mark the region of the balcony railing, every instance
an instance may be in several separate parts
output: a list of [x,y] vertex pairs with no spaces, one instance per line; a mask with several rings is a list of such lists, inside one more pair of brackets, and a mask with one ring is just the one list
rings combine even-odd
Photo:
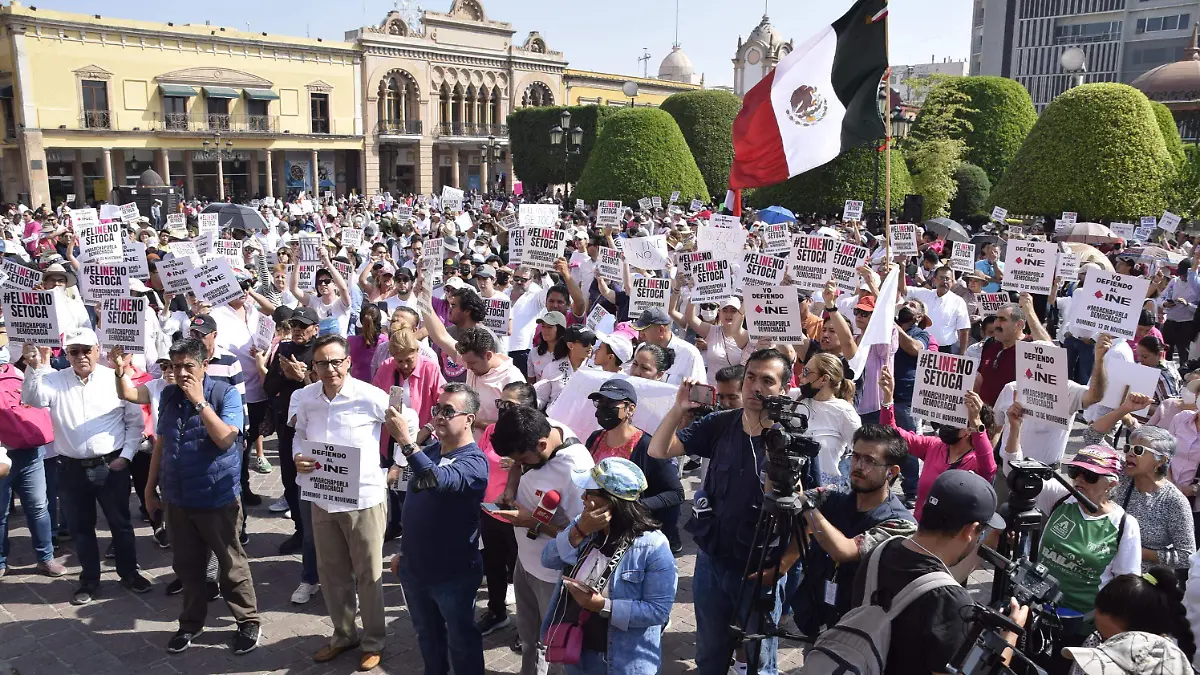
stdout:
[[377,124],[376,133],[382,135],[421,135],[423,132],[423,125],[421,120],[380,120]]
[[508,137],[507,126],[502,124],[491,124],[456,122],[443,122],[438,124],[438,136],[485,137],[491,136],[502,137]]
[[112,129],[113,125],[113,121],[111,113],[106,110],[82,110],[80,116],[80,127],[86,129]]
[[157,131],[178,132],[207,132],[214,131],[244,133],[279,133],[279,117],[270,115],[238,115],[211,113],[190,114],[186,113],[154,113],[153,129]]

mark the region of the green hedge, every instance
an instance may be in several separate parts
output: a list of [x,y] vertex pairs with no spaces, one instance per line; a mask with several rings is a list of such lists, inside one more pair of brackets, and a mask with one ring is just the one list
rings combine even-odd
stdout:
[[979,166],[965,162],[954,173],[954,177],[957,188],[956,194],[950,204],[951,217],[957,220],[962,220],[979,214],[984,211],[991,189],[991,183],[985,171]]
[[[875,187],[875,158],[877,151],[871,146],[860,146],[844,153],[827,164],[776,185],[757,189],[744,197],[747,203],[757,209],[780,204],[798,215],[814,215],[841,214],[846,200],[852,199],[864,201],[867,209],[871,205]],[[911,178],[901,150],[895,148],[891,154],[892,176],[891,208],[897,211],[902,207],[904,196],[912,191]],[[879,191],[880,204],[884,201],[885,188],[883,158],[880,154]]]
[[681,132],[671,115],[658,108],[623,108],[606,115],[602,129],[575,190],[575,196],[591,204],[602,199],[612,199],[631,204],[644,197],[660,196],[665,200],[674,191],[681,191],[680,203],[687,204],[692,198],[709,199],[709,193]]
[[1169,108],[1160,102],[1151,101],[1151,106],[1155,115],[1156,121],[1162,134],[1169,153],[1176,165],[1180,165],[1186,160],[1184,146],[1174,117]]
[[732,141],[732,125],[741,107],[741,100],[732,93],[720,90],[699,90],[677,93],[667,98],[660,106],[674,118],[681,130],[711,195],[723,195],[727,189],[728,179],[734,153]]
[[962,135],[966,148],[963,160],[983,168],[992,184],[997,183],[1038,119],[1036,110],[1026,89],[1015,80],[992,76],[964,76],[946,78],[930,91],[914,124],[913,133],[919,135],[924,116],[932,112],[953,93],[961,93],[967,96],[965,120],[970,123],[971,130]]
[[614,112],[615,108],[587,105],[566,107],[529,107],[517,109],[508,115],[507,121],[514,173],[523,183],[533,186],[544,186],[564,183],[564,169],[563,148],[550,145],[550,128],[560,124],[561,112],[565,109],[571,113],[570,127],[578,126],[584,131],[580,154],[568,156],[565,182],[577,183],[605,119]]
[[1055,98],[1043,113],[990,197],[989,204],[999,204],[1013,213],[1048,214],[1076,210],[1081,220],[1124,219],[1162,213],[1167,204],[1167,194],[1176,172],[1149,100],[1140,91],[1118,83],[1095,83],[1076,87]]

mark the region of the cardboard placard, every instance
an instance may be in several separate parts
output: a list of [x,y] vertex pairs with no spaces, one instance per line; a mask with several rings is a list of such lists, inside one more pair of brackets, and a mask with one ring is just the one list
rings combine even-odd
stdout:
[[1062,215],[1061,220],[1066,223],[1074,225],[1077,222],[1078,216],[1077,212],[1063,212]]
[[1157,216],[1141,216],[1139,223],[1140,227],[1145,228],[1149,227],[1153,229],[1157,227]]
[[651,197],[651,204],[652,208],[656,210],[662,208],[662,198],[656,195]]
[[669,204],[676,204],[679,200],[680,195],[680,191],[676,190],[671,193],[669,199]]
[[320,260],[320,256],[319,251],[322,245],[321,236],[314,234],[302,234],[297,237],[299,244],[301,261],[316,261]]
[[413,209],[409,206],[398,206],[394,212],[396,218],[400,223],[404,223],[410,221],[413,215]]
[[1017,341],[1016,370],[1016,399],[1033,418],[1070,430],[1073,421],[1067,389],[1067,349],[1042,342],[1023,341]]
[[80,293],[83,298],[96,304],[100,304],[106,299],[129,296],[129,270],[123,263],[117,264],[106,264],[89,262],[81,265],[78,281]]
[[261,352],[265,353],[269,351],[273,344],[276,327],[275,322],[270,315],[259,313],[255,328],[255,332],[252,338],[254,346]]
[[791,244],[791,237],[787,223],[779,223],[775,224],[769,224],[762,228],[761,232],[764,243],[764,251],[769,254],[776,254],[789,252]]
[[145,244],[138,242],[130,242],[126,241],[123,245],[123,264],[128,268],[128,272],[131,277],[143,280],[149,280],[150,274],[145,251]]
[[458,228],[458,232],[461,234],[469,232],[474,226],[473,221],[469,213],[465,212],[458,214],[454,220],[454,221]]
[[651,198],[647,197],[643,197],[638,200],[639,210],[644,212],[650,210],[652,206]]
[[1150,282],[1150,278],[1131,276],[1093,269],[1080,291],[1074,297],[1071,308],[1072,323],[1095,333],[1107,333],[1113,336],[1131,340],[1135,338],[1137,325]]
[[82,229],[76,228],[78,234],[82,261],[111,263],[120,262],[123,258],[123,251],[121,226],[113,223],[96,223],[87,226]]
[[857,269],[865,263],[870,253],[867,248],[846,243],[839,242],[832,256],[833,260],[831,275],[840,289],[852,292],[856,291],[859,281]]
[[66,195],[66,200],[64,201],[68,204],[72,204],[74,203],[76,199],[76,195],[73,193],[71,193]]
[[527,238],[526,233],[526,228],[516,227],[509,231],[509,265],[515,267],[522,263],[524,252],[525,242]]
[[1005,251],[1004,277],[1002,281],[1002,289],[1007,291],[1026,292],[1033,294],[1049,295],[1053,281],[1053,273],[1057,260],[1058,247],[1056,243],[1027,240],[1010,240]]
[[741,229],[742,225],[740,219],[732,215],[720,214],[713,214],[708,221],[710,225],[723,228]]
[[690,281],[694,281],[691,277],[691,268],[693,264],[710,261],[716,259],[712,251],[691,251],[680,253],[676,259],[676,263],[681,273]]
[[702,201],[698,199],[692,199],[689,205],[689,211],[696,213],[701,211],[704,209],[704,205]]
[[1004,222],[1008,214],[1008,210],[998,206],[993,208],[991,215],[991,220],[998,222]]
[[978,360],[924,349],[919,352],[912,402],[913,414],[935,422],[957,428],[967,428],[967,413],[964,396],[973,389],[978,369]]
[[634,318],[640,316],[643,311],[651,307],[658,307],[666,311],[670,298],[670,280],[657,278],[643,277],[633,278],[629,306],[629,317]]
[[1114,409],[1119,407],[1129,393],[1138,393],[1155,398],[1160,377],[1160,371],[1156,368],[1121,360],[1114,359],[1111,363],[1106,363],[1106,386],[1103,398],[1100,402],[1101,406]]
[[213,253],[213,248],[216,241],[216,236],[214,232],[210,231],[200,234],[190,241],[194,243],[196,253],[201,261],[206,261],[212,257]]
[[565,230],[533,227],[535,228],[526,228],[524,246],[521,263],[537,269],[553,272],[556,261],[563,256],[567,234]]
[[[302,455],[316,459],[314,471],[307,473],[297,473],[297,483],[300,490],[299,498],[306,501],[338,507],[357,506],[358,502],[362,456],[365,450],[356,447],[323,443],[297,439]],[[379,457],[371,455],[369,461],[377,462]]]
[[449,186],[443,186],[440,201],[442,209],[454,211],[461,211],[462,209],[464,194],[463,190]]
[[784,272],[787,265],[787,259],[780,257],[767,255],[754,251],[745,251],[743,257],[741,271],[741,281],[745,285],[776,287],[782,285]]
[[140,216],[140,212],[136,203],[127,203],[119,206],[120,212],[120,218],[123,223],[130,223],[136,221]]
[[341,244],[348,250],[355,250],[362,246],[363,240],[363,229],[352,227],[347,227],[341,231]]
[[819,291],[833,275],[833,255],[842,242],[830,237],[803,235],[796,235],[792,240],[792,253],[788,263],[788,275],[795,286],[806,291]]
[[1080,268],[1080,255],[1072,252],[1059,252],[1058,257],[1056,271],[1056,276],[1062,281],[1074,281],[1078,279]]
[[844,221],[862,221],[864,202],[859,200],[845,200],[844,209],[842,219]]
[[214,244],[213,251],[215,255],[221,256],[230,261],[231,266],[241,266],[244,264],[242,250],[243,244],[243,240],[224,239],[218,239]]
[[1133,224],[1121,223],[1111,223],[1108,228],[1117,236],[1126,239],[1132,239],[1135,231],[1135,227]]
[[1177,228],[1181,221],[1181,217],[1166,210],[1158,222],[1158,227],[1164,230],[1172,233],[1176,232]]
[[117,297],[105,299],[102,303],[100,325],[101,331],[100,340],[105,350],[120,346],[128,354],[144,354],[146,341],[148,337],[144,331],[147,303],[145,297]]
[[766,338],[774,342],[789,343],[799,342],[804,338],[797,291],[795,287],[770,288],[748,287],[744,291],[743,302],[749,336],[752,343],[761,338]]
[[952,244],[951,267],[955,272],[964,273],[969,273],[974,271],[975,255],[975,244],[959,242],[950,242]]
[[721,259],[692,262],[690,268],[690,274],[693,281],[693,286],[691,294],[691,303],[696,304],[711,302],[720,302],[734,295],[733,278],[733,272],[728,260]]
[[492,200],[490,204],[492,214],[504,210],[505,202],[501,200]]
[[75,232],[79,232],[85,228],[99,223],[98,210],[93,208],[83,208],[79,209],[71,209],[69,214],[71,225]]
[[196,266],[190,257],[177,257],[160,261],[156,267],[163,286],[166,292],[174,294],[185,294],[191,292],[190,276],[192,271]]
[[980,304],[980,310],[983,315],[993,315],[1001,308],[1006,305],[1012,303],[1007,293],[984,293],[976,296]]
[[166,215],[166,224],[168,228],[186,227],[186,216],[181,213],[170,213]]
[[744,251],[747,232],[739,227],[735,228],[722,227],[711,225],[698,225],[697,230],[697,250],[703,251],[708,250],[713,252],[715,257],[740,262]]
[[1157,228],[1156,224],[1151,226],[1139,226],[1134,230],[1133,239],[1140,242],[1146,242]]
[[521,227],[554,228],[558,220],[559,209],[557,205],[551,204],[520,204],[518,208],[518,222]]
[[[320,263],[312,261],[305,261],[298,263],[298,276],[297,285],[300,290],[307,291],[315,290],[315,276],[317,271],[320,267]],[[440,274],[440,265],[438,269]],[[290,267],[289,269],[289,278],[290,276]]]
[[618,226],[624,210],[621,201],[605,200],[600,200],[598,206],[596,220],[597,225],[605,227]]
[[30,344],[42,347],[61,347],[61,332],[53,291],[34,291],[5,289],[0,295],[0,306],[5,322],[8,338],[11,344]]
[[[597,303],[592,309],[586,318],[585,323],[586,327],[596,332],[601,332],[599,326],[609,320],[614,320],[615,324],[615,317],[602,305]],[[610,327],[609,331],[602,332],[612,332]]]
[[508,336],[511,314],[511,302],[507,296],[501,294],[496,297],[490,298],[484,298],[486,313],[483,324],[498,336]]
[[584,211],[585,213],[587,209],[586,204],[583,199],[576,199],[575,201],[574,208],[579,211]]
[[920,253],[917,240],[916,225],[910,224],[894,224],[891,226],[892,248],[892,255],[901,255],[916,256]]
[[200,255],[195,241],[175,241],[168,243],[168,249],[175,258],[186,258],[192,266],[196,266],[200,264]]
[[198,302],[206,303],[213,307],[226,305],[233,300],[244,296],[227,260],[222,257],[218,257],[195,269],[190,276],[191,288]]
[[596,275],[610,282],[623,283],[622,272],[623,255],[622,252],[612,248],[604,247],[599,247],[596,268]]
[[43,279],[43,273],[36,269],[20,264],[16,259],[5,257],[0,264],[0,268],[5,276],[3,286],[16,290],[34,290],[40,285]]
[[667,269],[669,264],[666,237],[661,235],[646,237],[633,237],[625,240],[624,252],[626,261],[633,267],[648,270],[662,270]]

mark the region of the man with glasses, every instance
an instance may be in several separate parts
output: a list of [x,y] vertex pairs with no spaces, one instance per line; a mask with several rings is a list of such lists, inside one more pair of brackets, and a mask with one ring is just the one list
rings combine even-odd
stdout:
[[170,349],[170,368],[175,372],[175,384],[162,389],[150,471],[145,491],[146,506],[152,513],[164,508],[172,546],[173,566],[184,596],[178,630],[166,646],[171,654],[187,650],[193,638],[204,630],[213,568],[219,568],[219,586],[238,625],[232,651],[242,655],[257,648],[260,634],[256,600],[248,559],[238,537],[244,521],[239,497],[242,454],[243,405],[241,396],[233,386],[206,376],[207,348],[195,337],[177,341]]
[[509,355],[520,372],[527,372],[528,358],[536,328],[536,319],[545,309],[545,298],[540,287],[534,278],[535,271],[526,266],[520,266],[512,273],[509,294],[511,302],[510,313],[512,330],[509,339]]
[[63,339],[70,365],[69,369],[54,371],[50,365],[51,349],[25,345],[23,356],[27,366],[22,391],[22,402],[33,407],[49,409],[54,433],[54,448],[60,459],[57,489],[69,497],[65,502],[69,528],[81,566],[80,586],[71,599],[73,605],[89,604],[99,591],[101,568],[96,532],[96,503],[100,504],[109,527],[114,547],[117,570],[123,586],[137,593],[150,592],[152,583],[138,572],[134,535],[129,508],[131,481],[130,466],[142,438],[145,424],[140,406],[119,399],[113,370],[99,364],[100,353],[96,334],[89,327],[69,331]]
[[[386,474],[380,463],[381,434],[389,404],[388,394],[370,384],[350,377],[350,360],[346,339],[339,335],[324,335],[314,341],[311,361],[318,380],[295,393],[287,423],[294,428],[297,442],[291,450],[297,471],[305,475],[320,469],[318,458],[306,453],[302,441],[340,445],[340,451],[359,454],[350,464],[358,466],[358,494],[348,494],[345,502],[306,498],[311,514],[309,523],[316,552],[317,564],[334,633],[328,644],[312,656],[317,663],[329,662],[342,653],[361,645],[360,671],[372,670],[379,664],[386,634],[382,579],[382,550],[387,519]],[[363,632],[361,640],[355,627],[356,591],[358,612],[362,616]]]
[[[392,406],[387,413],[387,426],[417,478],[410,484],[403,514],[403,532],[400,553],[392,559],[392,570],[399,575],[427,673],[444,673],[451,667],[457,675],[482,675],[484,669],[482,634],[475,621],[475,599],[483,574],[483,563],[479,550],[481,505],[488,482],[488,461],[472,436],[481,396],[462,383],[449,383],[431,411],[438,442],[421,451],[413,441],[400,410]],[[392,476],[398,476],[398,467],[394,467]]]
[[853,435],[849,490],[830,491],[817,489],[808,491],[810,508],[804,512],[807,528],[816,541],[803,565],[803,579],[790,600],[800,631],[813,636],[836,623],[850,608],[850,598],[860,559],[878,543],[890,536],[907,536],[916,531],[916,520],[890,487],[908,456],[907,444],[894,428],[870,423],[860,428]]
[[900,292],[902,296],[918,298],[925,304],[927,315],[931,321],[931,336],[938,346],[940,352],[964,355],[970,336],[971,320],[966,302],[960,295],[951,292],[954,282],[954,271],[946,264],[936,268],[933,278],[933,289],[913,288],[905,288],[904,275],[900,275]]

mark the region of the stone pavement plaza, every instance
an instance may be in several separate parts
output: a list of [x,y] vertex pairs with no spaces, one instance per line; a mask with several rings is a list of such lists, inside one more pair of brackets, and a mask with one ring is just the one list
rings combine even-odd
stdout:
[[[305,606],[292,605],[289,598],[299,582],[300,555],[278,556],[277,547],[292,531],[292,520],[268,512],[267,505],[283,493],[278,469],[267,475],[251,474],[253,490],[264,497],[263,505],[250,508],[248,547],[264,634],[259,649],[244,656],[234,656],[228,646],[233,636],[233,622],[223,601],[211,602],[207,628],[183,654],[168,654],[164,646],[176,629],[180,598],[166,596],[163,589],[173,578],[170,551],[156,547],[149,526],[138,517],[136,498],[130,497],[136,527],[138,559],[144,574],[155,584],[152,592],[138,596],[120,586],[111,560],[104,560],[101,596],[89,606],[75,607],[69,603],[80,570],[69,541],[60,544],[55,557],[68,567],[68,575],[55,580],[38,574],[23,513],[15,509],[9,517],[11,542],[8,575],[0,579],[0,659],[24,675],[79,673],[95,675],[139,672],[205,674],[262,673],[355,673],[358,657],[348,653],[327,664],[314,664],[310,656],[323,646],[332,632],[320,592]],[[695,616],[692,604],[691,580],[696,550],[685,532],[684,553],[678,557],[679,587],[669,629],[663,638],[663,674],[694,671]],[[389,641],[376,673],[423,673],[423,664],[398,579],[386,569],[384,575]],[[516,639],[515,624],[484,638],[485,662],[488,673],[517,673],[520,668],[520,655],[509,648]],[[780,652],[780,672],[796,672],[803,660],[800,647],[786,642]],[[689,498],[700,482],[694,473],[684,480]],[[101,551],[109,542],[102,518],[98,528]],[[481,587],[477,603],[480,615],[484,610],[488,592]],[[388,559],[399,547],[398,539],[384,545]],[[267,456],[275,463],[274,440],[267,443]],[[684,504],[684,513],[690,513],[690,501]]]

